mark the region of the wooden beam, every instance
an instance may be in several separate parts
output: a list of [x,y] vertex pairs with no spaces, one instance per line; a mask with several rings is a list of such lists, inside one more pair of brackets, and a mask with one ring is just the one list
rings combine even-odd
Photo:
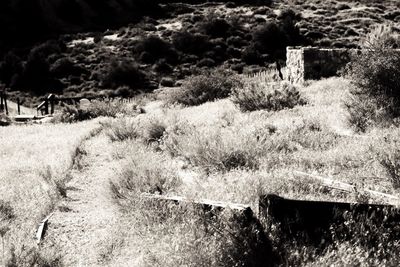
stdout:
[[323,177],[318,175],[297,171],[293,171],[294,175],[311,181],[318,182],[324,186],[334,189],[339,190],[346,192],[352,193],[356,193],[358,192],[367,194],[373,198],[384,199],[388,204],[392,204],[399,205],[400,203],[400,198],[396,196],[385,193],[367,189],[357,189],[355,185],[353,185],[335,180],[331,178]]
[[38,230],[37,229],[36,237],[37,245],[39,245],[41,241],[42,240],[45,233],[47,227],[48,221],[53,215],[55,213],[52,213],[49,215],[39,223]]

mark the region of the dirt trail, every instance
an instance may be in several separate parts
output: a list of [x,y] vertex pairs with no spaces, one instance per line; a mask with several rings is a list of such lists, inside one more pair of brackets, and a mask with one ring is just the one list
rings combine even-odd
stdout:
[[119,215],[118,207],[112,200],[109,183],[109,179],[114,176],[116,166],[111,159],[112,148],[108,138],[103,134],[101,134],[85,142],[83,147],[86,153],[80,163],[83,167],[79,170],[75,169],[71,172],[72,178],[67,184],[67,197],[58,206],[54,214],[50,219],[48,228],[43,245],[43,249],[53,247],[63,255],[63,260],[66,266],[97,266],[102,265],[101,259],[101,255],[112,236],[112,229],[116,225]]

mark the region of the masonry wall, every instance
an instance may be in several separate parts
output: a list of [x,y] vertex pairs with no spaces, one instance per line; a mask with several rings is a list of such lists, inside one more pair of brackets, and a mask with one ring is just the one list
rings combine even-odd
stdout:
[[301,83],[307,80],[312,80],[329,77],[337,75],[339,70],[343,69],[350,60],[353,55],[360,52],[360,50],[354,49],[323,49],[308,47],[297,48],[293,47],[287,47],[287,72],[288,78],[291,83]]

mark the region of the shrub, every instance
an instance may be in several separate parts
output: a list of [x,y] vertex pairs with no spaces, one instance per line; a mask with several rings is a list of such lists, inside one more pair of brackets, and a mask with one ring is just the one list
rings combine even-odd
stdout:
[[70,105],[65,105],[61,112],[61,113],[55,115],[52,121],[59,123],[72,123],[74,122],[88,120],[102,116],[107,117],[116,117],[120,114],[134,113],[133,108],[130,112],[128,108],[117,101],[92,101],[88,108],[82,108]]
[[64,57],[55,61],[51,66],[50,71],[54,76],[58,78],[67,77],[70,75],[80,76],[81,74],[87,72],[82,67],[75,65],[75,64],[70,58]]
[[299,17],[294,11],[289,9],[282,11],[277,21],[268,22],[263,25],[256,28],[252,34],[253,44],[258,51],[263,54],[264,53],[271,55],[275,59],[284,59],[286,54],[286,47],[290,45],[293,46],[298,45],[304,42],[303,38],[301,36],[298,28],[295,24]]
[[260,154],[265,153],[264,143],[268,141],[268,136],[274,132],[274,129],[269,126],[264,124],[259,128],[247,128],[240,125],[230,127],[196,127],[184,121],[182,121],[168,127],[161,147],[173,156],[182,156],[192,164],[204,168],[207,172],[218,171],[226,172],[233,169],[257,169],[259,165]]
[[206,17],[206,18],[204,22],[200,23],[199,27],[201,31],[205,33],[207,35],[215,38],[216,37],[225,37],[229,35],[229,32],[231,28],[231,25],[224,19],[219,18],[216,16],[212,14],[211,14]]
[[146,85],[147,81],[147,77],[145,73],[140,70],[136,63],[132,60],[127,59],[119,60],[114,59],[109,63],[105,73],[101,75],[101,81],[103,86],[115,89],[121,86],[127,86],[134,89],[142,88]]
[[0,126],[9,126],[11,123],[12,122],[10,118],[7,116],[3,114],[0,114]]
[[206,102],[228,97],[234,87],[240,87],[240,82],[238,78],[230,72],[225,72],[220,71],[212,73],[206,73],[188,78],[179,90],[174,90],[169,93],[167,97],[167,103],[175,103],[187,105],[191,106],[194,105],[199,105]]
[[394,26],[389,24],[380,24],[373,28],[369,34],[368,34],[364,40],[362,40],[361,46],[365,48],[371,48],[373,49],[378,47],[393,48],[400,48],[400,41],[399,34],[395,32]]
[[0,62],[0,80],[7,86],[14,88],[15,83],[18,78],[21,74],[23,70],[23,66],[22,59],[12,52],[8,52],[4,57],[2,62]]
[[58,42],[54,41],[48,41],[44,43],[39,45],[32,48],[28,56],[26,63],[22,72],[18,77],[13,83],[14,87],[21,89],[30,90],[37,94],[44,94],[50,92],[58,93],[62,91],[64,85],[54,77],[50,71],[50,64],[61,55],[63,48]]
[[137,54],[141,54],[142,60],[146,63],[154,63],[161,59],[165,59],[169,63],[173,64],[177,63],[178,57],[177,52],[173,48],[170,43],[169,43],[157,36],[152,35],[144,38],[139,41],[135,47],[135,51]]
[[139,135],[139,129],[137,124],[124,118],[121,118],[121,119],[110,121],[102,125],[105,130],[105,132],[112,142],[130,140],[135,139],[140,136]]
[[181,182],[180,180],[169,166],[166,158],[161,154],[150,150],[138,143],[133,142],[129,144],[135,150],[130,153],[125,163],[121,174],[118,180],[111,183],[112,189],[116,198],[125,198],[131,195],[136,195],[142,193],[153,193],[164,194],[171,190],[175,189]]
[[166,130],[166,125],[160,121],[158,120],[153,119],[148,122],[145,126],[143,134],[143,138],[147,144],[148,143],[157,142],[157,143],[161,142],[162,139]]
[[305,104],[307,102],[301,96],[296,87],[286,82],[270,83],[263,83],[248,81],[242,88],[238,87],[233,90],[231,100],[243,111],[250,111],[261,110],[276,111],[288,108],[290,109],[296,106]]
[[257,27],[253,33],[253,39],[254,45],[257,50],[262,53],[273,54],[282,54],[288,44],[288,38],[285,33],[281,28],[276,22],[269,22],[264,25]]
[[[377,123],[384,123],[400,116],[400,52],[391,49],[383,39],[389,36],[385,31],[381,39],[374,37],[368,38],[371,40],[376,40],[375,43],[369,41],[368,47],[359,54],[352,57],[352,61],[346,68],[345,74],[355,86],[351,91],[351,97],[346,105],[349,111],[349,122],[354,126],[357,131],[365,131],[370,124]],[[375,35],[374,31],[371,35]]]
[[209,50],[211,47],[208,36],[200,34],[193,34],[189,32],[185,31],[184,31],[176,33],[172,36],[173,42],[173,44],[177,50],[178,50],[185,53],[197,55],[200,55]]
[[389,135],[384,136],[383,140],[380,144],[377,150],[376,154],[378,161],[387,173],[390,181],[394,189],[400,189],[400,152],[398,135],[399,131],[397,129]]

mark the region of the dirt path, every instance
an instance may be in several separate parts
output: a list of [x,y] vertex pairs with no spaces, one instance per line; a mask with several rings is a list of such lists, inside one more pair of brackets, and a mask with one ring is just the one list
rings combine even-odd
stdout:
[[43,249],[51,247],[60,252],[63,256],[63,260],[66,266],[97,266],[102,265],[102,253],[112,238],[112,231],[113,227],[117,222],[119,213],[117,205],[112,200],[109,183],[109,179],[114,175],[116,167],[111,159],[112,148],[108,138],[103,134],[101,134],[85,142],[83,147],[86,153],[82,159],[81,165],[83,166],[80,170],[74,169],[71,174],[72,178],[67,184],[68,189],[67,196],[59,205],[50,221],[43,245]]

